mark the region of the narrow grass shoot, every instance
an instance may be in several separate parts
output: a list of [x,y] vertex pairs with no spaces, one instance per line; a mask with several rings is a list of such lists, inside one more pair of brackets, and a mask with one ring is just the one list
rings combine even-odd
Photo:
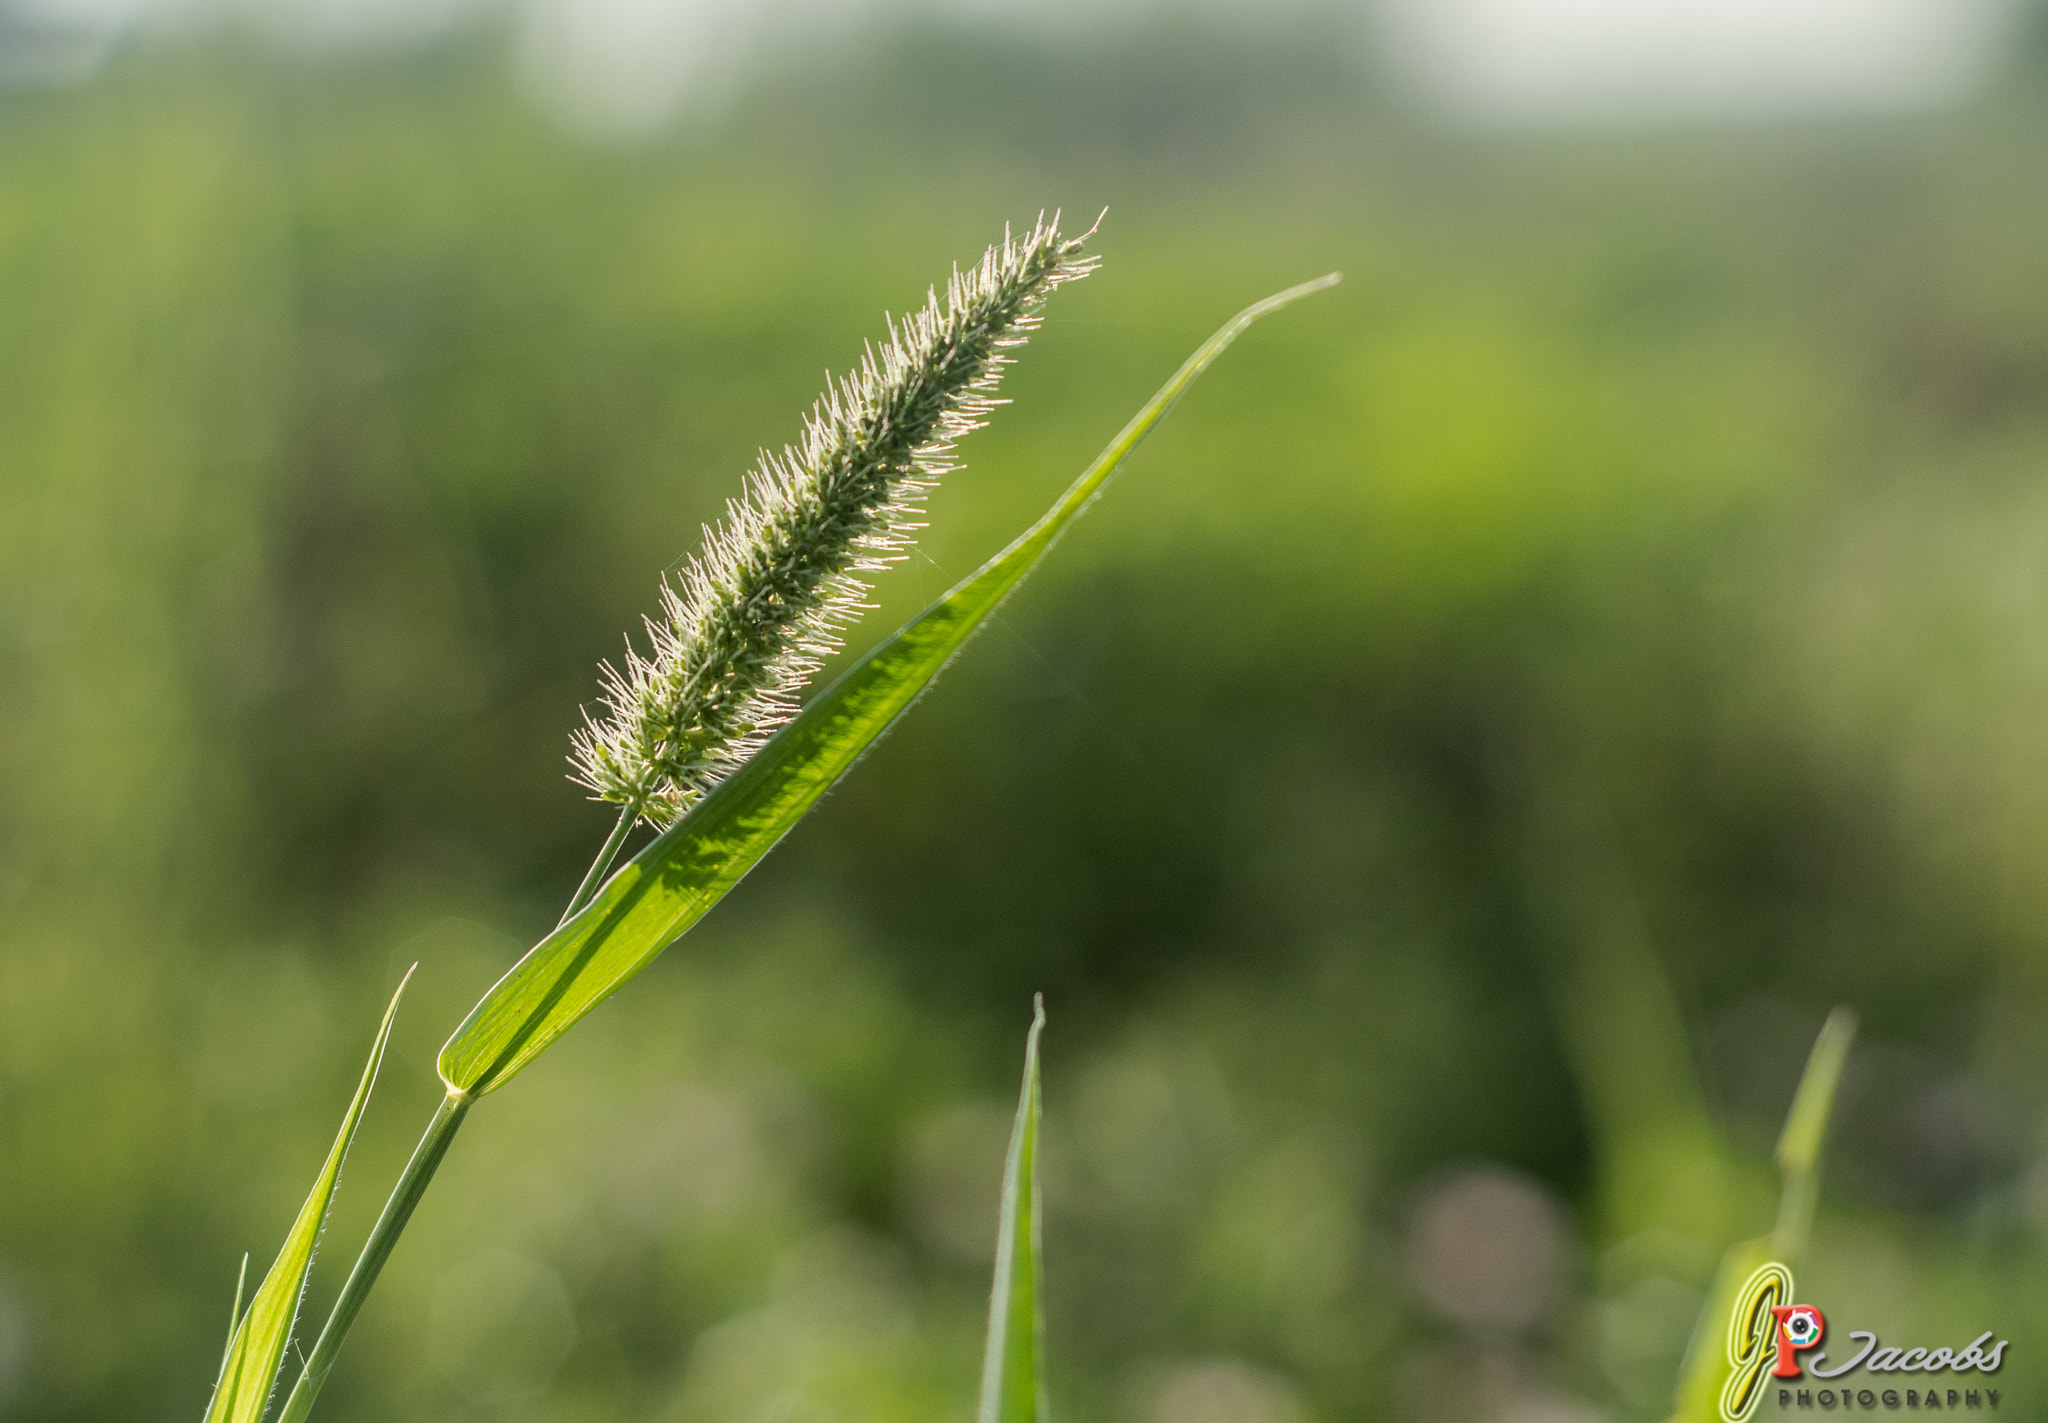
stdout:
[[1003,1179],[998,1238],[977,1423],[1047,1423],[1050,1415],[1045,1376],[1042,1244],[1042,1201],[1038,1172],[1041,1107],[1038,1043],[1045,1021],[1042,997],[1035,1001],[1033,1022],[1027,1037],[1023,1082]]
[[239,1269],[235,1293],[231,1307],[229,1328],[224,1346],[220,1369],[216,1379],[216,1390],[224,1377],[235,1348],[241,1319],[242,1304],[246,1291],[249,1255],[245,1252]]
[[1772,1257],[1789,1264],[1804,1253],[1818,1199],[1822,1150],[1841,1076],[1858,1026],[1854,1011],[1840,1006],[1828,1016],[1813,1047],[1774,1154],[1784,1185],[1776,1224],[1771,1240]]
[[1777,1221],[1772,1234],[1739,1242],[1727,1250],[1696,1325],[1682,1366],[1676,1408],[1669,1423],[1720,1423],[1722,1398],[1736,1372],[1745,1362],[1731,1346],[1730,1322],[1743,1287],[1762,1266],[1774,1261],[1790,1269],[1804,1252],[1818,1200],[1820,1161],[1837,1089],[1858,1022],[1852,1010],[1838,1006],[1823,1024],[1801,1077],[1774,1155],[1783,1183]]

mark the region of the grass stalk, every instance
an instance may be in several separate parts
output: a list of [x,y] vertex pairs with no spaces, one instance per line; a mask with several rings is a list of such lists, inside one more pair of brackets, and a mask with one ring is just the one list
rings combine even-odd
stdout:
[[598,891],[639,815],[639,806],[630,804],[623,808],[615,827],[598,853],[558,922],[558,929],[588,904]]
[[281,1412],[278,1423],[302,1423],[307,1418],[352,1324],[448,1150],[474,1099],[453,1091],[444,1097],[364,1246]]

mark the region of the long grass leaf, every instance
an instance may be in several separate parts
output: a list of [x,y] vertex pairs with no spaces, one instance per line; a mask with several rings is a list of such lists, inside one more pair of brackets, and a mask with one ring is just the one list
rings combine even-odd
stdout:
[[481,1001],[445,1044],[438,1069],[452,1092],[476,1096],[495,1090],[647,964],[730,890],[900,716],[1093,499],[1129,454],[1205,369],[1253,320],[1337,281],[1334,274],[1285,291],[1243,310],[1197,350],[1042,518],[1011,545],[856,663],[688,815],[621,868],[587,906],[531,950]]
[[260,1423],[283,1361],[317,1244],[349,1149],[377,1076],[405,985],[402,981],[383,1017],[357,1089],[330,1152],[277,1257],[234,1330],[205,1423]]
[[1042,998],[1035,1001],[1033,1022],[1028,1034],[1022,1088],[1004,1175],[998,1238],[977,1423],[1046,1423],[1049,1413],[1045,1376],[1042,1282],[1042,1208],[1037,1166],[1041,1106],[1038,1043],[1045,1020]]
[[1723,1394],[1738,1368],[1754,1363],[1745,1352],[1762,1346],[1757,1340],[1730,1336],[1738,1300],[1761,1267],[1773,1261],[1789,1270],[1804,1250],[1818,1198],[1821,1151],[1840,1079],[1858,1025],[1854,1012],[1838,1006],[1824,1023],[1806,1064],[1777,1147],[1776,1160],[1783,1184],[1777,1221],[1772,1235],[1739,1242],[1726,1252],[1697,1324],[1681,1370],[1676,1407],[1669,1423],[1720,1423]]

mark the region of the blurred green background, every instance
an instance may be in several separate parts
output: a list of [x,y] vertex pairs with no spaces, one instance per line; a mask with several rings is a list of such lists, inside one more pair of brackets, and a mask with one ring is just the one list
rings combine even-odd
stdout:
[[609,657],[754,456],[929,283],[1044,206],[1103,222],[1101,273],[1059,296],[911,562],[884,580],[864,645],[1036,514],[1200,338],[1249,299],[1336,267],[1346,283],[1248,335],[930,697],[711,919],[472,1121],[356,1331],[321,1407],[329,1419],[851,1423],[964,1419],[972,1409],[1001,1157],[1032,991],[1045,992],[1051,1338],[1058,1415],[1075,1423],[1576,1423],[1658,1419],[1720,1248],[1771,1222],[1770,1145],[1813,1032],[1837,1002],[1861,1012],[1802,1295],[1889,1344],[2008,1337],[2007,1409],[2048,1399],[2048,163],[2048,48],[2014,42],[1965,103],[1890,115],[1535,127],[1447,119],[1362,62],[1337,12],[1308,8],[1235,25],[1169,11],[1053,38],[921,12],[732,77],[721,106],[620,138],[562,123],[520,77],[519,37],[489,16],[400,42],[311,45],[243,24],[149,30],[60,82],[40,70],[0,94],[0,1419],[192,1419],[203,1408],[242,1251],[268,1262],[330,1139],[385,996],[420,963],[309,1297],[318,1317],[437,1096],[432,1054],[469,1002],[549,926],[609,822],[563,779],[566,737]]

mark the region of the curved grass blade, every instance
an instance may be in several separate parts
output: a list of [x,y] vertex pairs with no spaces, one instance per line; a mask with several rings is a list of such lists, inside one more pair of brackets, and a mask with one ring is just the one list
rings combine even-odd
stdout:
[[266,1408],[288,1344],[314,1254],[347,1154],[378,1073],[405,984],[401,983],[382,1020],[360,1082],[327,1159],[280,1252],[233,1333],[205,1423],[258,1423]]
[[1034,1019],[1027,1038],[1023,1083],[1004,1176],[998,1241],[977,1423],[1048,1423],[1049,1406],[1045,1382],[1044,1317],[1042,1294],[1042,1205],[1037,1166],[1041,1106],[1038,1045],[1045,1018],[1041,996],[1034,1001]]
[[1791,1268],[1804,1249],[1817,1204],[1821,1152],[1840,1079],[1858,1025],[1855,1013],[1846,1007],[1837,1007],[1824,1023],[1805,1067],[1776,1150],[1776,1160],[1783,1182],[1779,1212],[1773,1234],[1740,1242],[1727,1250],[1696,1326],[1681,1371],[1676,1408],[1668,1423],[1720,1423],[1722,1395],[1736,1367],[1727,1340],[1738,1296],[1757,1269],[1772,1260]]
[[1122,462],[1203,371],[1251,322],[1339,279],[1333,274],[1271,296],[1240,313],[1198,348],[1042,518],[1003,551],[857,662],[689,814],[618,871],[589,904],[530,951],[476,1006],[443,1048],[438,1068],[452,1093],[478,1097],[503,1085],[563,1033],[645,966],[738,882],[909,706],[1100,491]]

